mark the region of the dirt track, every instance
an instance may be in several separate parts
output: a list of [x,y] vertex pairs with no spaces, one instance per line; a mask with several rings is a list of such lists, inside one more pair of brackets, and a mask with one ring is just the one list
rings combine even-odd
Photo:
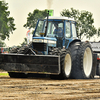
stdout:
[[94,99],[100,100],[100,79],[80,80],[72,80],[74,79],[66,80],[53,80],[49,78],[34,78],[20,79],[16,79],[5,76],[0,76],[0,100],[84,100],[82,99],[89,100],[96,100]]

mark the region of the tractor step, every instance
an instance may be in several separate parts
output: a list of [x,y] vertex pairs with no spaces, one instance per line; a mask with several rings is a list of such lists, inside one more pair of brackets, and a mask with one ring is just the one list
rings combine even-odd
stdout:
[[60,58],[59,56],[49,55],[32,55],[16,54],[12,54],[8,53],[10,54],[0,54],[0,69],[2,69],[9,72],[20,72],[33,73],[37,73],[52,74],[59,74],[60,72]]

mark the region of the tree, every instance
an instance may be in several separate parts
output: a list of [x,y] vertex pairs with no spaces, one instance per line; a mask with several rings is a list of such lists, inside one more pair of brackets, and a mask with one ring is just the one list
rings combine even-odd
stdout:
[[12,34],[13,32],[16,28],[15,29],[14,18],[13,17],[9,17],[10,13],[10,11],[8,11],[8,5],[7,7],[8,4],[3,1],[0,1],[0,34],[1,40],[5,40],[7,36],[8,39],[11,32]]
[[94,27],[93,22],[94,24],[94,19],[92,17],[92,13],[87,11],[81,11],[81,12],[78,10],[71,8],[71,10],[66,9],[68,10],[64,9],[60,14],[63,16],[70,17],[75,19],[77,23],[76,25],[77,33],[79,38],[82,39],[82,37],[86,36],[86,38],[89,38],[96,34],[97,34],[97,29]]
[[100,26],[98,29],[98,36],[100,36]]
[[38,19],[42,19],[46,17],[47,15],[47,10],[43,10],[43,11],[36,9],[32,12],[34,13],[29,12],[27,19],[27,23],[25,24],[24,25],[25,28],[29,27],[30,28],[35,28],[36,26],[37,21]]
[[21,46],[27,45],[27,38],[24,38],[24,40],[21,44]]
[[0,47],[5,47],[7,45],[5,43],[0,40]]

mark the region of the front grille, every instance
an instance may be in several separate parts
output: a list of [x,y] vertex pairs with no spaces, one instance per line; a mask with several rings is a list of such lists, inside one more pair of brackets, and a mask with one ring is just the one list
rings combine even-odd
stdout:
[[33,43],[33,48],[37,50],[38,51],[46,51],[47,45],[46,43]]

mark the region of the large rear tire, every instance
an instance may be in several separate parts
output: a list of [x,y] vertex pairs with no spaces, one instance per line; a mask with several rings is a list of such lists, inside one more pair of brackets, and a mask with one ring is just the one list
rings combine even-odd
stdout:
[[93,65],[93,60],[92,49],[91,51],[90,47],[86,47],[84,50],[84,52],[83,56],[84,54],[83,59],[80,60],[83,61],[83,65],[81,65],[82,69],[83,69],[83,73],[84,77],[89,78],[91,74]]
[[91,76],[94,77],[92,73],[93,71],[93,55],[92,51],[91,46],[89,43],[85,42],[84,43],[80,42],[77,42],[75,43],[71,46],[70,47],[72,55],[73,53],[72,60],[72,69],[71,78],[80,79],[84,79],[91,78]]

